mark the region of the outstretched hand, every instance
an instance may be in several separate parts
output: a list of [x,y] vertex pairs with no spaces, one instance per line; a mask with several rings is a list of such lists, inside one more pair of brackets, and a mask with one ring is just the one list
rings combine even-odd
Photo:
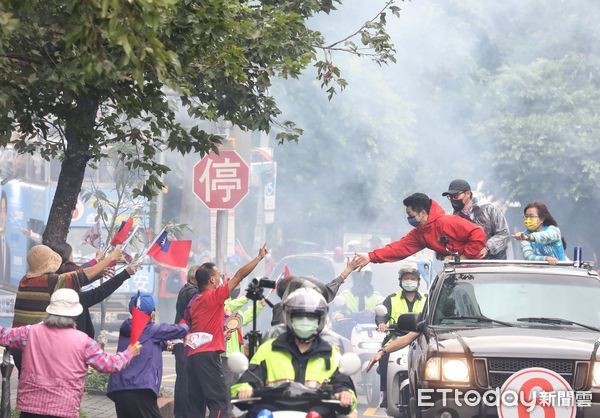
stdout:
[[379,362],[384,353],[382,351],[378,351],[370,360],[366,368],[366,372],[369,372],[374,365]]
[[139,341],[138,341],[133,344],[128,346],[127,350],[132,354],[132,357],[138,356],[140,353],[142,346]]
[[370,263],[370,259],[368,253],[355,253],[354,259],[352,260],[356,259],[356,263],[357,263],[359,268],[358,271],[361,271],[364,267]]
[[258,258],[262,260],[266,255],[267,255],[268,251],[266,244],[266,243],[261,246],[258,253]]

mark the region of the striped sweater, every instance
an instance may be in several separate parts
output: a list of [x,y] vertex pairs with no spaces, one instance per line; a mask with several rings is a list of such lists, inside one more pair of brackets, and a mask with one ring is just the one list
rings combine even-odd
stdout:
[[47,316],[46,309],[50,302],[51,294],[56,290],[62,288],[70,288],[77,291],[89,281],[82,269],[77,271],[61,274],[49,274],[31,278],[23,277],[20,281],[16,296],[15,303],[13,323],[13,327],[36,324],[42,321]]

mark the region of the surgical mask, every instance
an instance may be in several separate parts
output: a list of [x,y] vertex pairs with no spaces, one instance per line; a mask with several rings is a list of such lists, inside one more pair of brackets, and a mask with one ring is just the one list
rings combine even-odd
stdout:
[[420,224],[420,221],[417,220],[415,216],[411,216],[407,217],[407,219],[408,222],[411,226],[416,227]]
[[418,281],[416,280],[403,280],[402,279],[401,284],[402,289],[408,292],[413,292],[417,290],[418,288]]
[[450,201],[452,206],[455,211],[461,211],[465,206],[464,202],[461,200],[452,200]]
[[319,322],[319,318],[301,317],[294,317],[291,324],[294,335],[300,339],[307,339],[317,334],[318,332]]
[[539,223],[539,218],[525,218],[524,221],[524,226],[530,231],[535,231],[538,229],[540,222]]

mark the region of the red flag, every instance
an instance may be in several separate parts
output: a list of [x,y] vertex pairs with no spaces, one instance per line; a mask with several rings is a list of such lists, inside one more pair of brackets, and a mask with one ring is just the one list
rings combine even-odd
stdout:
[[291,273],[287,265],[284,268],[284,278],[286,278],[291,277]]
[[132,309],[132,323],[130,340],[130,344],[135,344],[139,339],[145,327],[150,320],[151,316],[134,306]]
[[117,232],[116,232],[111,240],[110,245],[114,247],[115,246],[123,244],[127,238],[132,228],[133,224],[133,219],[130,215],[127,220],[122,222]]
[[154,258],[155,261],[172,267],[177,267],[186,268],[191,248],[191,240],[169,240],[167,231],[164,231],[150,248],[148,251],[148,255]]

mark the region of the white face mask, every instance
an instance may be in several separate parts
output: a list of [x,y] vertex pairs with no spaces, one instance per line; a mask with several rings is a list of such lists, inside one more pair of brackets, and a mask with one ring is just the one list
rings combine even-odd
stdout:
[[418,281],[416,280],[403,280],[402,279],[401,284],[402,289],[408,292],[413,292],[417,290],[418,288]]
[[319,322],[318,318],[302,317],[293,317],[292,320],[292,330],[295,336],[301,339],[307,339],[317,334],[318,332]]

